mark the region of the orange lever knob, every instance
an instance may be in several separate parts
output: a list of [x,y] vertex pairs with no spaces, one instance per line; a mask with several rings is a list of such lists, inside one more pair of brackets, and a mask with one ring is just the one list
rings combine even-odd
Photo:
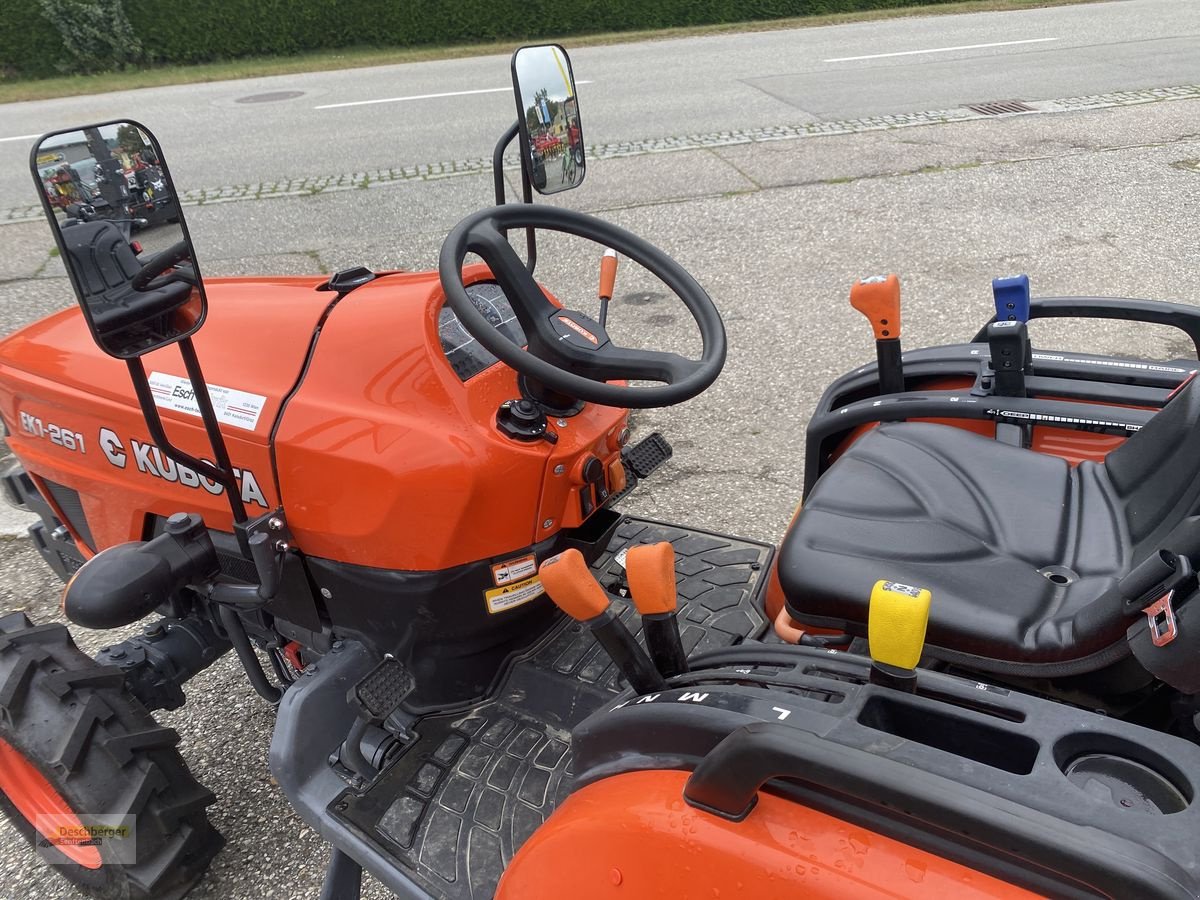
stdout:
[[557,606],[577,621],[586,622],[604,613],[609,608],[610,598],[594,577],[582,555],[577,549],[569,549],[544,561],[539,568],[539,575],[543,587]]
[[610,249],[606,249],[602,257],[600,271],[600,282],[598,294],[599,299],[606,300],[611,299],[614,291],[618,262],[618,258],[616,252]]
[[634,604],[642,615],[674,613],[677,606],[677,598],[675,574],[675,558],[672,545],[665,541],[650,545],[641,545],[630,548],[625,561],[627,579]]
[[885,340],[898,339],[901,335],[900,302],[900,281],[894,273],[886,276],[876,276],[859,280],[851,287],[850,296],[851,306],[867,317],[871,323],[876,340]]

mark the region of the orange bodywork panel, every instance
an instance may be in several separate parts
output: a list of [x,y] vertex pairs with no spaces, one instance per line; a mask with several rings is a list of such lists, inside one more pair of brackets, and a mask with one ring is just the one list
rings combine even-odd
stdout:
[[1061,457],[1074,466],[1086,460],[1100,462],[1127,439],[1123,436],[1084,432],[1076,430],[1042,426],[1038,426],[1033,429],[1031,449],[1044,454]]
[[[591,454],[606,465],[620,456],[619,436],[627,421],[626,411],[588,403],[578,415],[549,423],[558,440],[521,443],[503,435],[495,425],[501,403],[520,397],[514,370],[498,364],[462,382],[442,353],[437,322],[444,298],[436,272],[391,275],[351,292],[330,314],[301,387],[291,400],[276,435],[276,462],[288,520],[298,545],[308,554],[358,565],[413,571],[436,571],[522,549],[583,521],[577,463]],[[485,266],[464,269],[466,283],[489,277]]]
[[[193,339],[208,383],[252,395],[241,425],[223,421],[222,428],[250,515],[284,506],[297,549],[311,555],[364,566],[412,571],[435,571],[524,549],[584,520],[578,463],[595,455],[607,471],[619,463],[621,433],[627,424],[626,411],[589,404],[577,415],[549,423],[558,440],[521,443],[498,432],[495,416],[501,403],[520,396],[514,371],[497,364],[462,382],[441,350],[437,320],[444,301],[436,272],[384,275],[337,301],[335,293],[315,290],[325,277],[207,279],[208,320]],[[147,515],[168,516],[178,511],[199,512],[212,529],[231,530],[231,514],[220,487],[169,461],[151,442],[125,364],[95,347],[79,309],[70,308],[29,326],[0,343],[0,408],[13,450],[35,482],[48,479],[77,491],[96,544],[89,551],[144,537]],[[158,406],[171,442],[196,457],[212,455],[199,417]],[[170,347],[144,357],[147,374],[157,373],[163,403],[185,373],[178,351]],[[485,266],[466,269],[467,282],[490,277]]]
[[[176,466],[154,447],[136,400],[126,363],[102,353],[93,342],[80,311],[75,306],[30,325],[0,343],[0,413],[10,434],[8,444],[35,480],[48,479],[77,490],[96,545],[93,549],[77,541],[85,552],[142,537],[147,513],[168,516],[181,510],[200,513],[212,528],[231,530],[231,513],[220,487]],[[255,427],[222,426],[233,463],[241,472],[242,496],[251,515],[279,505],[269,448],[270,432],[285,396],[297,380],[315,328],[333,295],[312,290],[323,278],[215,279],[205,282],[211,300],[207,322],[194,339],[209,384],[262,396]],[[168,435],[177,446],[196,457],[211,458],[211,451],[199,417],[158,407]],[[147,373],[183,379],[186,373],[179,353],[174,347],[153,352],[142,359]]]
[[655,770],[616,775],[573,792],[521,848],[507,869],[497,889],[497,900],[619,900],[711,900],[715,898],[804,898],[808,900],[875,900],[879,898],[921,898],[925,900],[1029,900],[1037,895],[964,866],[765,792],[747,818],[736,823],[691,808],[681,799],[688,772]]

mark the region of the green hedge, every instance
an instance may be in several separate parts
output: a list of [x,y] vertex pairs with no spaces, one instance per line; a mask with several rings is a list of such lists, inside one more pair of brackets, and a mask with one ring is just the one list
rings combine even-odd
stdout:
[[[579,34],[770,19],[835,12],[917,5],[931,0],[649,0],[8,0],[0,14],[0,71],[11,77],[40,77],[71,71],[95,71],[133,64],[187,64],[262,55],[286,55],[312,50],[367,46],[373,47],[439,45],[495,41],[518,41]],[[122,6],[133,31],[132,39],[118,40],[87,55],[78,51],[79,40],[72,32],[82,19],[119,15]]]
[[66,52],[61,33],[45,16],[37,0],[7,0],[0,10],[0,75],[7,77],[34,77],[60,74],[59,65],[65,63]]

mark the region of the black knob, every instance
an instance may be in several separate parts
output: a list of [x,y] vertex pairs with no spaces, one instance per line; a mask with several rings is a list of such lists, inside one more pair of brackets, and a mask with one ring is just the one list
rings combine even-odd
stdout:
[[512,404],[511,409],[511,416],[514,421],[526,423],[535,423],[544,418],[544,415],[533,402],[527,399],[521,399]]
[[604,480],[604,467],[600,460],[594,456],[590,456],[585,462],[582,467],[581,473],[585,482],[591,484],[602,483]]
[[545,414],[538,405],[527,399],[505,401],[497,411],[497,426],[501,432],[513,439],[523,441],[534,441],[546,435],[547,421]]

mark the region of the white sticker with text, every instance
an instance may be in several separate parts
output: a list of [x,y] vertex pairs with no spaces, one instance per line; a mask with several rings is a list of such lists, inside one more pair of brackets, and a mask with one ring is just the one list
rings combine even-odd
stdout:
[[[213,384],[208,384],[208,391],[217,418],[220,422],[253,431],[256,427],[267,397]],[[149,377],[149,384],[157,406],[199,417],[200,412],[191,383],[188,379],[152,371]]]

